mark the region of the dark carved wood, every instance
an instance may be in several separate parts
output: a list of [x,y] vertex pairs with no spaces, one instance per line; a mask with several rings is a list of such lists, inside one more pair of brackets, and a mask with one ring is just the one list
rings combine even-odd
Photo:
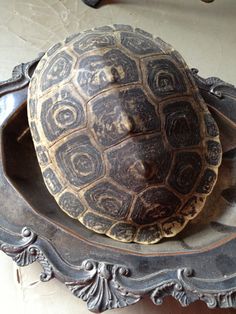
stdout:
[[12,78],[9,79],[5,81],[0,82],[0,97],[8,93],[23,89],[23,88],[28,86],[31,76],[33,73],[35,68],[42,57],[44,53],[41,53],[36,59],[32,61],[27,63],[23,63],[15,67],[12,72]]
[[202,96],[208,105],[208,108],[213,116],[219,127],[222,140],[223,151],[226,152],[231,150],[236,147],[236,136],[235,132],[236,128],[236,106],[235,102],[236,96],[236,90],[232,84],[227,83],[220,79],[216,77],[212,77],[205,79],[198,75],[198,69],[192,69],[192,73],[201,92]]
[[150,275],[142,277],[136,277],[125,264],[110,264],[103,261],[90,259],[84,261],[78,265],[69,265],[63,260],[49,241],[38,237],[31,229],[24,227],[22,230],[22,238],[12,244],[3,243],[0,248],[16,262],[18,266],[26,266],[38,260],[43,270],[40,276],[41,281],[47,281],[53,278],[56,273],[60,272],[65,284],[75,296],[80,298],[87,302],[88,309],[94,312],[99,313],[109,309],[124,307],[136,303],[145,295],[149,295],[154,304],[158,305],[162,304],[164,297],[170,295],[180,302],[183,307],[197,300],[202,300],[211,308],[219,307],[223,308],[236,307],[236,274],[219,278],[218,281],[211,279],[206,280],[195,276],[193,269],[187,268],[182,268],[164,269],[158,272],[151,273]]
[[[85,4],[89,6],[94,8],[98,6],[101,2],[103,0],[82,0]],[[203,2],[207,3],[211,3],[215,1],[216,0],[200,0]]]
[[[223,308],[236,307],[236,265],[235,261],[236,227],[226,225],[212,221],[211,225],[219,234],[225,234],[225,237],[204,249],[200,240],[198,247],[193,249],[185,243],[184,235],[173,240],[180,242],[181,250],[177,252],[172,247],[171,241],[166,241],[164,246],[160,244],[146,248],[133,244],[116,244],[102,236],[96,235],[73,222],[60,211],[55,210],[55,203],[46,192],[42,195],[43,185],[35,186],[36,194],[31,186],[30,176],[40,184],[36,164],[31,155],[26,153],[31,146],[27,141],[26,152],[23,148],[27,130],[27,123],[25,106],[29,81],[38,60],[35,61],[15,67],[11,80],[0,83],[0,115],[1,127],[0,178],[0,240],[1,250],[9,256],[20,266],[26,266],[37,261],[41,264],[43,270],[40,276],[42,281],[47,281],[55,277],[64,283],[76,297],[83,299],[87,303],[88,309],[94,312],[100,312],[110,309],[128,306],[137,302],[146,295],[157,305],[162,303],[165,296],[171,295],[185,306],[197,300],[202,300],[211,308],[219,307]],[[194,76],[203,97],[213,108],[222,108],[224,101],[235,110],[236,106],[236,90],[233,86],[215,78],[203,79],[193,70]],[[235,189],[229,188],[222,193],[229,203],[235,201]],[[225,153],[225,159],[234,162],[236,154],[234,149]],[[20,153],[15,160],[10,159],[13,152]],[[235,116],[228,116],[233,125]],[[26,156],[21,162],[21,156]],[[227,109],[223,114],[227,115]]]

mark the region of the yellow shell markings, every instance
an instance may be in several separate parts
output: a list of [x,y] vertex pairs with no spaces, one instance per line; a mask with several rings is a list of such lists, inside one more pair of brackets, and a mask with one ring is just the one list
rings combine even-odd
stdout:
[[[103,152],[112,150],[121,144],[126,143],[128,139],[132,138],[137,139],[142,132],[130,136],[129,133],[132,128],[131,120],[128,117],[122,110],[116,123],[107,126],[107,131],[111,133],[114,126],[116,131],[120,135],[127,133],[123,138],[114,145],[105,149],[96,141],[96,137],[93,129],[91,129],[91,124],[97,122],[89,107],[91,101],[118,91],[119,92],[125,89],[129,90],[134,87],[142,86],[147,97],[152,103],[158,101],[158,103],[155,107],[156,112],[161,119],[161,133],[165,136],[164,141],[164,145],[175,151],[175,155],[179,151],[186,151],[186,148],[173,148],[169,142],[164,131],[164,118],[159,109],[163,105],[174,100],[189,99],[195,112],[199,104],[202,111],[208,112],[204,103],[198,96],[198,104],[193,99],[193,93],[197,91],[191,78],[190,72],[187,76],[188,69],[185,62],[182,58],[172,47],[161,40],[157,38],[155,41],[160,43],[162,52],[156,53],[148,53],[144,56],[140,56],[137,52],[132,52],[121,44],[120,35],[122,33],[117,30],[112,31],[116,44],[115,49],[120,49],[128,56],[135,61],[138,72],[138,81],[130,83],[117,84],[113,74],[113,67],[110,65],[104,65],[102,69],[93,74],[92,80],[95,87],[101,83],[101,73],[104,75],[109,83],[106,87],[88,97],[74,78],[78,73],[77,67],[79,62],[85,57],[108,53],[114,48],[97,48],[90,51],[85,51],[81,54],[75,53],[73,46],[75,42],[79,39],[85,38],[91,31],[85,32],[75,37],[64,47],[60,45],[54,47],[51,51],[47,61],[42,61],[41,66],[41,71],[37,72],[38,80],[42,80],[42,68],[46,68],[48,63],[54,56],[63,51],[69,54],[73,61],[73,66],[68,76],[57,84],[42,93],[36,93],[38,102],[42,104],[42,101],[52,96],[60,90],[62,90],[70,83],[70,93],[75,87],[77,92],[75,97],[80,97],[83,108],[86,114],[85,119],[85,125],[81,128],[76,127],[59,135],[56,139],[48,141],[51,159],[57,174],[60,172],[55,157],[55,149],[75,136],[85,130],[93,144],[101,154],[103,166],[107,168],[102,176],[97,179],[82,186],[79,190],[73,186],[68,182],[63,186],[65,191],[79,191],[77,195],[79,199],[83,199],[82,194],[89,188],[95,187],[104,180],[116,185],[117,187],[127,193],[127,188],[116,182],[108,176],[111,166],[108,161],[105,153],[105,161]],[[176,214],[171,216],[172,220],[168,218],[159,220],[158,228],[156,223],[147,224],[140,226],[131,220],[127,225],[127,230],[121,228],[120,222],[112,223],[111,227],[107,229],[106,234],[115,239],[122,241],[129,242],[134,241],[140,243],[156,243],[163,237],[170,237],[182,230],[188,221],[196,216],[203,206],[206,196],[201,193],[196,193],[195,189],[202,178],[204,169],[207,167],[213,170],[217,176],[218,165],[213,166],[204,161],[201,172],[191,191],[185,197],[168,185],[168,179],[171,173],[165,179],[164,187],[178,196],[181,200],[181,205]],[[157,97],[150,88],[147,79],[148,74],[147,69],[144,65],[154,58],[155,55],[155,59],[171,61],[182,75],[183,83],[187,88],[185,93],[181,93],[177,92],[162,99]],[[130,167],[130,173],[133,177],[142,179],[146,172],[146,167],[145,162],[140,155],[140,159],[135,161]],[[42,126],[39,127],[41,114],[37,111],[36,118],[30,122],[35,122],[39,131],[40,139],[40,144],[45,143],[46,139]],[[204,146],[207,155],[207,146],[204,144],[207,140],[203,124],[200,129],[201,135],[201,143],[205,137],[206,139],[202,145],[196,145],[196,151],[202,151]],[[65,113],[63,117],[66,121],[72,119],[76,114],[74,109],[67,113],[68,106],[64,105]],[[126,74],[123,66],[116,64],[116,72],[120,79],[124,79]],[[140,238],[140,234],[145,233],[147,230],[155,232],[156,240],[150,237],[145,240]],[[86,216],[86,213],[96,213],[89,209],[84,199],[83,203],[86,208],[77,218],[83,223],[82,217]],[[98,232],[104,233],[103,226],[87,225],[86,226]],[[183,208],[183,204],[192,196],[196,196],[196,201]],[[32,80],[32,84],[31,93],[36,92],[38,87],[37,80]],[[60,112],[59,107],[52,113],[52,120],[55,121]],[[135,116],[135,124],[140,125],[142,121],[141,116]],[[106,201],[106,196],[102,195],[98,200],[102,203]],[[61,129],[65,124],[59,121],[56,126]],[[63,193],[59,192],[55,197],[58,203],[60,197]],[[96,212],[98,219],[103,219],[103,214]],[[159,77],[165,76],[165,71],[159,71]],[[168,79],[174,82],[174,77],[171,72]],[[134,109],[136,105],[131,100],[129,106]],[[130,217],[135,200],[133,199],[133,204],[130,209],[129,216]],[[148,210],[152,211],[152,206],[146,203]],[[53,80],[54,76],[50,74],[47,79]],[[203,115],[198,114],[198,118],[203,121]],[[63,178],[63,173],[61,172],[59,178],[65,182]],[[91,65],[96,68],[99,64],[96,62]],[[198,208],[195,212],[191,211],[193,206]],[[97,34],[101,35],[105,35],[96,29]],[[219,136],[214,138],[215,142],[219,141]],[[156,187],[160,188],[164,184],[157,184]],[[148,33],[145,38],[152,39]],[[132,226],[137,227],[136,231],[132,230]],[[178,61],[172,57],[173,52]],[[140,30],[135,32],[140,35]],[[194,152],[194,147],[189,150]],[[209,154],[214,155],[214,150]],[[57,66],[63,66],[63,62]],[[55,72],[59,69],[55,66]],[[105,33],[107,36],[111,31]],[[62,208],[69,216],[70,214]],[[137,172],[138,168],[142,173]],[[181,215],[181,208],[184,212]],[[117,234],[116,226],[119,229]],[[150,133],[145,130],[145,134]],[[172,169],[174,162],[172,159]],[[146,186],[143,191],[147,190]],[[185,216],[182,222],[183,215]],[[182,97],[185,95],[189,97]],[[69,204],[65,202],[66,206]],[[136,200],[138,193],[135,197]]]
[[[200,183],[201,180],[203,176],[203,172],[204,172],[206,168],[210,169],[215,173],[216,177],[215,183],[211,186],[209,190],[203,194],[195,192],[193,196],[193,197],[197,197],[194,203],[190,203],[187,207],[183,208],[183,206],[180,210],[180,214],[184,215],[186,219],[187,222],[195,218],[201,211],[203,209],[207,199],[207,197],[212,191],[217,181],[219,167],[222,161],[222,156],[221,154],[220,159],[218,165],[213,166],[208,163],[205,158],[202,160],[203,164],[201,174],[196,182],[194,187],[193,190],[196,190],[196,188]],[[212,139],[219,143],[220,145],[220,140],[219,135],[213,136],[211,136],[207,135],[206,127],[204,121],[203,114],[209,113],[209,111],[203,101],[202,103],[203,107],[201,107],[202,111],[199,115],[201,119],[201,127],[200,129],[201,135],[203,139],[202,144],[202,150],[205,154],[207,150],[206,144],[207,140]],[[195,210],[195,213],[191,214],[191,210]],[[217,124],[216,127],[217,129]]]
[[[74,138],[74,136],[79,135],[77,136],[83,135],[87,133],[88,135],[88,132],[84,129],[86,128],[84,128],[77,130],[72,130],[74,131],[67,135],[66,135],[60,139],[53,145],[51,146],[49,150],[49,154],[51,157],[52,163],[55,165],[57,165],[56,154],[55,154],[58,148],[60,148],[62,145],[67,143],[68,141],[69,140]],[[64,179],[65,185],[66,187],[70,187],[75,193],[79,193],[79,191],[91,185],[91,183],[84,184],[82,187],[70,186],[70,182],[69,184],[68,180]],[[101,148],[100,148],[92,137],[90,137],[92,143],[94,147],[102,153]],[[96,180],[94,181],[96,182],[106,176],[106,166],[104,162],[104,168],[103,175],[102,175]],[[59,167],[57,167],[57,171],[60,175],[58,176],[61,178],[65,177],[64,176],[63,172],[61,171]],[[91,169],[94,170],[94,169],[95,168]]]
[[[165,140],[164,142],[170,149],[174,151],[172,159],[172,166],[173,166],[175,159],[176,153],[179,149],[181,152],[184,148],[174,148],[168,140],[166,134],[164,126],[165,117],[163,111],[163,105],[170,103],[174,100],[168,99],[161,102],[159,104],[161,120],[163,123],[161,124],[162,130],[162,136],[164,136]],[[178,211],[179,212],[189,198],[189,195],[184,195],[179,192],[170,186],[168,182],[168,179],[171,174],[170,171],[165,180],[165,185],[169,187],[167,188],[170,190],[180,198],[182,202],[182,206],[181,207]],[[200,145],[198,144],[190,148],[186,149],[186,151],[191,152],[197,152],[197,153],[203,149],[205,133],[205,132],[206,131],[201,128],[201,143]],[[189,96],[182,96],[178,98],[178,101],[188,101],[193,107],[196,112],[198,110],[196,102]],[[198,208],[198,213],[202,210],[204,203],[200,202],[199,201],[199,206],[195,207]],[[199,182],[201,175],[199,175],[199,180],[197,180],[192,190],[195,190],[196,187]],[[202,173],[204,168],[202,165],[202,169],[201,173]],[[201,120],[201,125],[203,126],[202,122]],[[186,218],[187,220],[187,215]]]
[[[102,73],[104,77],[104,74],[108,75],[106,79],[109,84],[101,90],[94,95],[90,96],[86,95],[86,93],[81,87],[78,83],[76,77],[72,80],[75,87],[86,100],[86,104],[95,98],[104,93],[107,91],[115,90],[120,87],[120,83],[119,85],[111,74],[111,66],[109,67],[104,67],[104,71],[103,69],[99,70],[94,73],[93,74],[88,83],[89,84],[97,85],[98,86],[102,82],[100,77]],[[138,73],[138,79],[136,82],[132,82],[122,83],[123,87],[127,86],[127,87],[134,84],[141,84],[141,70],[139,69],[139,65],[138,61],[134,57],[133,60],[135,62]],[[104,52],[109,52],[112,50],[110,49],[102,49],[98,48],[98,49],[87,53],[84,59],[90,56],[91,57],[95,56],[96,57],[97,55],[102,56]],[[120,79],[124,79],[124,69],[119,66],[117,68],[116,66],[116,70],[120,75],[121,73]],[[83,70],[77,70],[77,74],[85,72],[87,72]],[[81,60],[83,60],[83,54],[82,56]],[[94,63],[90,63],[91,66]]]
[[[91,134],[96,142],[96,136],[92,126],[94,124],[98,121],[98,118],[93,115],[91,104],[93,100],[99,99],[102,97],[106,97],[113,93],[113,95],[119,95],[120,92],[125,92],[132,88],[140,87],[145,94],[145,96],[149,102],[153,105],[158,116],[158,104],[153,101],[146,92],[141,84],[131,84],[128,86],[116,87],[111,89],[107,91],[101,92],[90,100],[89,101],[86,106],[87,110],[87,125]],[[128,136],[132,133],[132,128],[133,126],[127,114],[119,106],[118,110],[116,107],[115,111],[122,110],[119,116],[119,120],[114,122],[107,126],[107,131],[111,131],[115,129],[115,132],[119,134],[125,134],[119,141],[116,141],[116,145],[126,140]],[[140,117],[134,116],[132,118],[135,122],[135,124],[140,125],[144,124]],[[128,103],[130,108],[135,109],[136,105],[135,101],[131,99]],[[134,137],[142,135],[141,131],[131,135]],[[109,150],[111,147],[102,147],[103,151]],[[145,134],[153,133],[153,129],[152,131],[146,131]]]
[[[169,55],[161,55],[156,57],[155,55],[150,55],[152,56],[148,56],[140,58],[140,64],[141,70],[143,74],[142,76],[144,81],[143,82],[147,90],[149,95],[156,101],[158,101],[159,105],[165,101],[183,97],[188,97],[192,99],[193,97],[192,92],[193,94],[194,89],[190,84],[189,78],[187,76],[185,70],[187,69],[180,63],[177,64]],[[185,86],[187,89],[185,92],[180,94],[176,92],[176,93],[168,95],[163,99],[163,97],[159,98],[155,95],[154,97],[153,92],[152,92],[148,83],[147,67],[146,66],[148,62],[153,60],[155,57],[155,60],[168,60],[172,62],[181,73],[182,76],[184,80]],[[158,80],[158,76],[153,79]],[[162,73],[158,73],[159,76]]]

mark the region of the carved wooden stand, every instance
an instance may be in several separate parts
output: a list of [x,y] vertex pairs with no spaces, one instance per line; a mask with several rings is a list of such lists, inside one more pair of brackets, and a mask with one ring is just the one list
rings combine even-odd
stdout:
[[[213,218],[206,224],[200,222],[191,226],[178,237],[155,245],[147,246],[127,243],[123,244],[90,231],[58,210],[56,204],[43,185],[27,127],[26,106],[27,91],[30,78],[37,64],[38,60],[17,66],[14,70],[12,78],[0,84],[0,121],[1,125],[0,148],[0,240],[1,250],[9,256],[20,266],[26,266],[36,261],[40,263],[43,270],[40,276],[41,281],[47,281],[55,277],[64,283],[74,295],[87,302],[88,309],[94,312],[100,312],[110,309],[128,306],[139,301],[144,295],[148,295],[155,304],[161,304],[165,296],[171,295],[185,306],[196,300],[203,300],[211,308],[218,307],[227,308],[236,306],[236,227]],[[232,120],[236,120],[236,88],[217,78],[202,79],[193,68],[195,79],[205,100],[211,105],[213,113],[223,102],[227,103]],[[225,202],[224,212],[235,206],[236,192],[235,186],[225,187],[218,192]],[[230,167],[229,175],[235,178],[236,152],[233,150],[224,155],[224,166]]]
[[[83,0],[84,3],[91,7],[95,7],[94,8],[100,4],[102,0]],[[215,1],[216,0],[200,0],[206,3],[211,3]]]

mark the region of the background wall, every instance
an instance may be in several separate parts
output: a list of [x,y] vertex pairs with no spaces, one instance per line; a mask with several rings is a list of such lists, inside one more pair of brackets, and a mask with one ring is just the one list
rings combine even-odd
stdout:
[[[211,4],[206,4],[198,0],[122,0],[104,1],[104,5],[96,11],[84,5],[81,0],[0,0],[0,81],[10,77],[12,68],[17,64],[28,61],[35,58],[39,52],[44,51],[53,44],[71,34],[87,28],[115,23],[131,24],[142,28],[172,44],[183,56],[190,67],[198,67],[202,76],[217,76],[231,83],[236,84],[236,78],[235,74],[236,64],[235,52],[236,48],[236,0],[216,0]],[[18,269],[8,257],[0,252],[0,311],[23,314],[31,311],[35,314],[42,313],[59,314],[90,313],[86,308],[86,304],[72,296],[70,292],[56,279],[46,283],[39,282],[40,266],[35,264],[25,268]],[[184,309],[174,299],[167,297],[163,305],[155,307],[148,299],[126,309],[114,310],[110,313],[128,314],[159,313],[167,314],[190,313],[236,313],[236,310],[209,310],[204,303],[198,302]]]

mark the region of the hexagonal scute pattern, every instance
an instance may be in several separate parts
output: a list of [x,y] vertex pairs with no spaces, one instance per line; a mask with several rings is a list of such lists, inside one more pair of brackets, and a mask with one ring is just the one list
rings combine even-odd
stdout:
[[68,52],[62,51],[64,52],[60,52],[50,60],[49,60],[45,69],[42,74],[41,81],[41,87],[42,91],[48,90],[49,89],[68,78],[71,73],[71,70],[73,66],[73,59],[70,54],[66,53]]
[[159,56],[153,56],[142,61],[142,65],[145,75],[144,77],[147,83],[147,84],[154,96],[161,100],[162,99],[168,97],[172,97],[187,93],[188,89],[186,83],[187,75],[182,70],[179,65],[178,65],[167,57]]
[[40,61],[30,84],[28,108],[29,123],[40,165],[46,186],[64,212],[83,223],[87,228],[125,242],[156,243],[163,237],[170,237],[182,230],[188,220],[193,219],[203,207],[206,197],[212,190],[217,178],[217,172],[221,159],[221,147],[219,141],[219,130],[197,90],[192,78],[191,73],[183,59],[172,47],[159,38],[154,39],[152,35],[138,28],[118,24],[91,29],[71,36],[66,40],[51,47]]
[[91,54],[87,56],[82,56],[78,63],[78,73],[77,80],[78,86],[82,94],[86,97],[91,97],[108,88],[114,86],[131,83],[139,82],[140,80],[137,62],[119,49],[112,49],[107,51],[100,50]]
[[46,137],[48,141],[52,142],[59,139],[62,135],[67,133],[70,131],[78,129],[85,127],[86,123],[86,114],[84,106],[81,99],[77,95],[73,95],[71,91],[67,89],[62,89],[56,93],[51,96],[48,96],[47,99],[42,102],[41,107],[40,120],[41,120],[43,132]]
[[106,153],[109,162],[110,176],[118,183],[130,190],[137,192],[142,190],[152,184],[162,183],[165,179],[169,171],[171,163],[171,152],[165,147],[162,136],[159,134],[151,134],[149,135],[140,136],[128,139],[121,144],[112,148]]
[[86,34],[80,36],[80,37],[73,45],[73,50],[79,54],[81,54],[87,51],[90,51],[95,50],[99,48],[110,48],[115,47],[116,41],[114,35],[110,34],[105,34],[97,32],[94,33]]
[[[126,48],[132,53],[139,55],[142,55],[154,53],[163,53],[163,52],[160,47],[156,42],[151,39],[146,37],[143,33],[140,34],[128,32],[121,32],[120,35],[121,40],[121,44]],[[145,35],[147,34],[146,32]]]
[[164,127],[169,143],[175,148],[182,148],[190,146],[198,145],[201,141],[200,126],[200,120],[196,111],[190,102],[186,100],[180,101],[173,101],[166,104],[163,104],[162,109],[164,117]]
[[101,181],[85,191],[84,197],[88,204],[90,208],[99,213],[114,219],[119,220],[125,219],[130,208],[132,199],[132,195],[119,188],[118,186],[109,182],[105,180],[106,181]]
[[89,119],[91,120],[90,125],[97,141],[98,142],[105,147],[109,147],[118,143],[123,139],[134,134],[143,133],[153,131],[160,131],[160,119],[157,110],[157,104],[150,101],[142,88],[138,87],[122,89],[108,92],[103,96],[97,97],[88,104]]
[[139,225],[143,225],[151,223],[158,220],[172,216],[177,210],[180,207],[181,203],[180,199],[173,193],[164,187],[153,187],[146,189],[143,193],[139,194],[134,206],[131,216],[132,220]]
[[82,132],[83,133],[79,133],[73,134],[65,141],[59,142],[55,149],[55,158],[57,166],[60,171],[62,175],[72,186],[80,188],[89,183],[91,183],[101,177],[104,173],[104,165],[101,154],[91,141],[88,135]]

